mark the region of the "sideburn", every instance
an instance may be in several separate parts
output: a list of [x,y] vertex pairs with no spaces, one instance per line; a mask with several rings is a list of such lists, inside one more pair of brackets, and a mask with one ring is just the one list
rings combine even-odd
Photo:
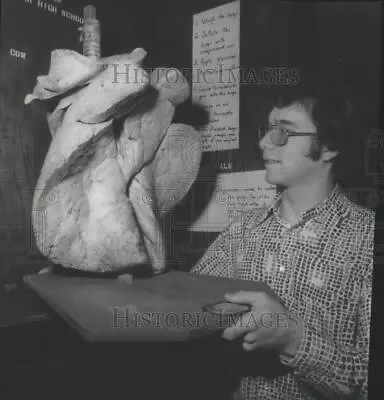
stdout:
[[322,150],[322,147],[317,137],[312,136],[312,139],[310,148],[308,152],[305,156],[313,161],[317,161],[320,159]]

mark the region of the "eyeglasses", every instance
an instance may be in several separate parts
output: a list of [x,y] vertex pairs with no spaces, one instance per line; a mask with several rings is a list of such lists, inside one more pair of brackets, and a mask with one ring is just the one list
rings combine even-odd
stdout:
[[290,136],[313,136],[318,134],[314,132],[294,132],[282,126],[278,125],[272,125],[270,124],[265,127],[259,128],[259,137],[260,141],[266,134],[269,134],[271,140],[274,144],[278,146],[282,146],[287,143]]

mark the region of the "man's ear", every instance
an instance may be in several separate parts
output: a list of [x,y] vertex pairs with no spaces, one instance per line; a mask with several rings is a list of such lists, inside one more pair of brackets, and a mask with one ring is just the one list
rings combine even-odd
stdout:
[[322,152],[322,161],[327,162],[332,162],[339,154],[339,152],[337,151],[332,151],[328,149],[328,148],[324,146]]

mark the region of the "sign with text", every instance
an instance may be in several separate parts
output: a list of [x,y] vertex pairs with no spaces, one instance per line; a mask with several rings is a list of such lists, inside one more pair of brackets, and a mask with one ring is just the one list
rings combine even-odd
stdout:
[[192,100],[205,108],[209,116],[209,123],[201,129],[203,144],[203,151],[211,151],[239,149],[239,98],[240,84],[239,80],[240,56],[240,0],[197,14],[193,15],[193,61]]
[[217,232],[221,231],[244,213],[251,210],[259,208],[263,208],[271,204],[276,194],[276,187],[267,183],[265,179],[265,170],[250,171],[235,173],[225,173],[219,175],[214,192],[209,203],[199,218],[190,228],[191,231],[206,231]]

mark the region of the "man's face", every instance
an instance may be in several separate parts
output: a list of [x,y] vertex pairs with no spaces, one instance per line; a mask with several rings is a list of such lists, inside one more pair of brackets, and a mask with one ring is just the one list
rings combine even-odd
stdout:
[[[309,157],[312,143],[312,136],[290,136],[287,143],[282,146],[278,146],[273,143],[268,132],[260,141],[259,145],[262,151],[266,169],[266,179],[268,183],[288,187],[313,183],[320,175],[324,168],[324,164],[321,155],[319,160],[315,161]],[[274,125],[281,126],[293,132],[316,133],[316,128],[311,118],[303,107],[297,104],[283,108],[274,108],[269,115],[269,124]]]

